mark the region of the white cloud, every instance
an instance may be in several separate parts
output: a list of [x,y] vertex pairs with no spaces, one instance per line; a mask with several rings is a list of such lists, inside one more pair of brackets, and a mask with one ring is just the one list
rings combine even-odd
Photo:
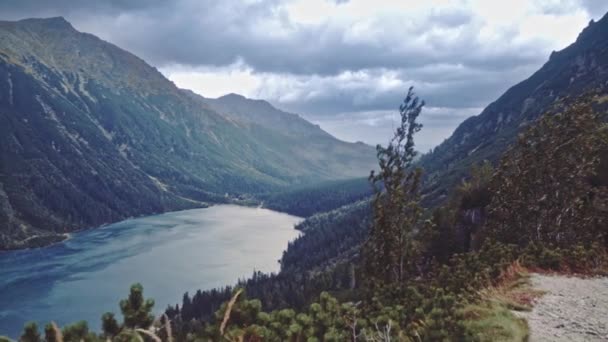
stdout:
[[[388,109],[397,107],[403,92],[412,84],[423,97],[429,99],[429,107],[421,118],[427,124],[420,143],[424,148],[433,146],[448,136],[460,121],[468,116],[478,114],[484,106],[509,87],[541,66],[551,51],[563,48],[573,41],[592,16],[578,0],[504,1],[469,0],[398,1],[384,0],[371,1],[355,0],[340,2],[320,0],[295,0],[278,4],[276,11],[283,20],[273,20],[274,30],[268,31],[272,38],[283,34],[285,39],[293,39],[303,30],[317,30],[319,42],[327,40],[338,43],[335,49],[349,46],[370,47],[357,52],[362,58],[349,56],[354,50],[344,51],[344,70],[325,73],[314,72],[316,63],[324,63],[320,56],[308,55],[313,47],[303,47],[302,63],[311,65],[311,72],[280,70],[256,70],[256,64],[248,65],[246,61],[226,67],[199,70],[165,71],[176,83],[209,96],[218,96],[225,92],[238,92],[250,97],[263,98],[284,109],[299,112],[341,138],[377,143],[390,135],[392,118],[396,112]],[[386,57],[392,54],[402,57],[402,64],[386,64]],[[379,54],[377,65],[355,61],[375,59],[370,54]],[[327,50],[328,63],[341,63],[333,60],[335,51]],[[332,38],[337,33],[339,40]]]
[[[456,121],[450,116],[429,120],[424,131],[433,131],[428,144],[438,143],[458,124],[463,112],[473,115],[511,86],[528,76],[546,61],[551,51],[562,49],[573,41],[591,18],[599,19],[608,9],[608,0],[518,0],[500,1],[478,0],[243,0],[214,1],[210,0],[140,0],[101,2],[66,0],[47,1],[33,0],[7,0],[0,3],[0,13],[7,18],[58,15],[66,16],[78,28],[98,35],[142,57],[158,67],[180,87],[192,89],[204,96],[214,97],[233,92],[250,97],[267,99],[278,106],[316,120],[332,133],[350,139],[377,143],[377,134],[390,126],[384,119],[370,118],[370,113],[379,113],[396,108],[408,86],[413,85],[430,106],[458,113]],[[442,117],[428,112],[428,118]]]
[[254,74],[252,68],[245,65],[241,62],[237,62],[233,64],[225,67],[214,67],[216,68],[204,67],[193,68],[180,65],[172,65],[159,69],[164,75],[175,83],[178,87],[191,90],[205,97],[215,98],[230,93],[238,93],[248,97],[256,97],[256,94],[262,82],[259,76]]

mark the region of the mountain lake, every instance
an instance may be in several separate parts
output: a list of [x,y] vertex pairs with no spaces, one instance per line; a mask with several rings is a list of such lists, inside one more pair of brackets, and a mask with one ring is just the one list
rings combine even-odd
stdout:
[[207,208],[174,212],[134,219],[75,233],[68,240],[45,248],[0,252],[0,335],[17,338],[27,321],[37,321],[42,331],[46,323],[53,321],[61,326],[84,319],[95,332],[101,332],[101,315],[106,312],[114,312],[120,322],[122,318],[118,301],[127,297],[132,284],[138,282],[144,286],[144,296],[155,300],[154,312],[157,316],[169,305],[181,304],[183,294],[188,291],[192,295],[197,289],[208,289],[236,284],[237,280],[249,277],[254,271],[277,272],[280,266],[278,261],[289,242],[300,234],[294,227],[302,218],[266,209],[226,205],[218,205]]

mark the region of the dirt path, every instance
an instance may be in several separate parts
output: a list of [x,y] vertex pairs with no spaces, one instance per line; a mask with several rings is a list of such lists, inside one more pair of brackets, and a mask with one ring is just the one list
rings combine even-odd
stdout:
[[585,279],[562,276],[552,276],[533,274],[531,278],[532,286],[536,289],[547,292],[543,297],[539,298],[531,312],[522,314],[528,321],[530,329],[530,342],[559,341],[577,342],[582,341],[608,341],[608,278],[593,278]]

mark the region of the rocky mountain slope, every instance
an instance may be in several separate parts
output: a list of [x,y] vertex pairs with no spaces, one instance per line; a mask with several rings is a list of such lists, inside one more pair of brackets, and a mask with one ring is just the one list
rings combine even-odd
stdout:
[[178,88],[155,69],[137,57],[92,35],[79,32],[62,18],[30,19],[15,22],[0,22],[0,249],[34,246],[61,239],[64,233],[129,217],[204,205],[209,202],[223,202],[226,196],[253,194],[309,182],[366,175],[374,164],[374,151],[370,146],[341,142],[296,115],[280,112],[265,102],[253,101],[232,95],[212,101]]
[[[588,91],[599,89],[603,94],[608,87],[608,15],[597,22],[590,22],[589,26],[582,31],[575,42],[561,51],[553,52],[544,66],[529,78],[514,86],[483,110],[481,114],[465,120],[452,135],[430,153],[421,157],[421,164],[427,173],[426,196],[429,204],[439,203],[445,196],[450,188],[462,179],[468,172],[472,164],[485,160],[496,161],[509,145],[514,142],[522,127],[528,124],[550,109],[557,100],[567,97],[574,98]],[[604,105],[608,98],[604,97],[599,100]]]

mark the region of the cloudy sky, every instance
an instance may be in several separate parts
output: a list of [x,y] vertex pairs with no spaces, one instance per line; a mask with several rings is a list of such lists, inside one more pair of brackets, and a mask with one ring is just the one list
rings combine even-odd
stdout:
[[173,0],[37,0],[2,0],[0,4],[0,18],[12,20],[28,17],[64,16],[79,30],[92,33],[136,54],[158,68],[180,87],[191,89],[204,96],[215,97],[231,92],[268,100],[279,108],[300,114],[342,139],[376,144],[386,142],[397,116],[396,109],[408,87],[412,84],[428,104],[420,120],[426,125],[418,138],[418,148],[424,151],[441,142],[466,117],[477,114],[509,87],[529,76],[546,61],[551,51],[562,49],[572,42],[591,19],[600,19],[608,9],[608,1],[602,0],[453,0],[412,1],[408,0]]

